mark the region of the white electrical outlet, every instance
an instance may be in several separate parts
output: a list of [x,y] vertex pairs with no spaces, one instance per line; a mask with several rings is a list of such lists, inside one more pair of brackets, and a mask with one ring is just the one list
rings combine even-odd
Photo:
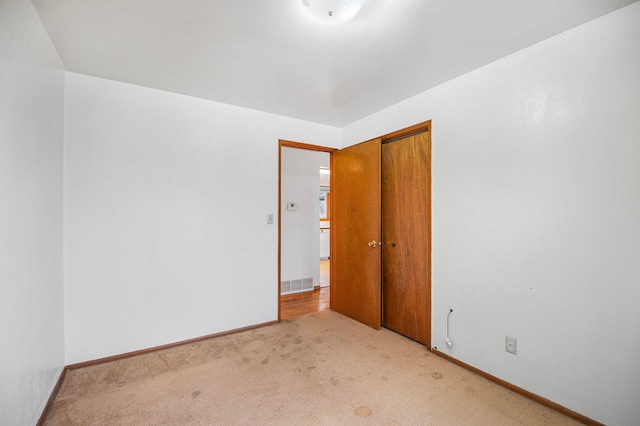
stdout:
[[272,223],[273,225],[273,214],[267,214],[267,224],[271,225]]
[[505,350],[510,353],[517,355],[517,339],[513,337],[506,336],[505,339]]

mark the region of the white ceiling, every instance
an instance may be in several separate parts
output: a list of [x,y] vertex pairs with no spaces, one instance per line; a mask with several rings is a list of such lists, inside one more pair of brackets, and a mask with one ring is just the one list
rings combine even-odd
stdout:
[[358,17],[342,26],[326,27],[307,21],[299,12],[299,0],[32,0],[67,70],[74,72],[140,85],[336,126],[342,126],[516,51],[636,1],[634,0],[366,0]]

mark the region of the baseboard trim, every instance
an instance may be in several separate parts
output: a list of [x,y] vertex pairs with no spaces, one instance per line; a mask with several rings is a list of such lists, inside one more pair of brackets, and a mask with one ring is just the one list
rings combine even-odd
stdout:
[[220,337],[260,328],[278,323],[278,321],[271,321],[263,323],[212,334],[167,344],[121,354],[111,356],[83,362],[68,365],[65,368],[69,370],[73,370],[124,359],[136,356],[150,353],[206,340],[213,338]]
[[58,379],[50,395],[46,404],[36,425],[37,426],[43,426],[46,418],[53,405],[53,403],[65,379],[67,371],[66,365],[62,370]]
[[[64,367],[56,383],[36,425],[42,426],[66,377],[67,371],[78,369],[110,362],[159,351],[202,341],[214,338],[221,337],[276,324],[280,321],[267,322],[208,335],[144,349],[68,365]],[[432,347],[430,351],[435,355],[470,371],[486,379],[532,400],[589,426],[606,426],[592,419],[545,398],[517,386],[452,357]]]
[[67,371],[74,370],[113,361],[120,360],[131,357],[150,353],[162,350],[202,341],[213,338],[225,336],[277,324],[280,321],[272,321],[212,334],[167,344],[121,354],[73,364],[68,365],[64,367],[53,389],[37,423],[36,426],[43,426],[46,418],[53,404],[66,377]]
[[563,414],[586,425],[593,426],[603,426],[605,425],[574,411],[543,397],[528,391],[515,385],[490,374],[450,356],[434,348],[430,350],[435,355],[464,368],[486,379],[545,406]]

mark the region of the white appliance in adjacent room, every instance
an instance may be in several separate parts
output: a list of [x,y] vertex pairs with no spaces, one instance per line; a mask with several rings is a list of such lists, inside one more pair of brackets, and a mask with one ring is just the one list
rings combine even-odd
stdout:
[[323,260],[329,259],[330,255],[330,228],[320,228],[320,236],[319,240],[320,250],[320,259]]

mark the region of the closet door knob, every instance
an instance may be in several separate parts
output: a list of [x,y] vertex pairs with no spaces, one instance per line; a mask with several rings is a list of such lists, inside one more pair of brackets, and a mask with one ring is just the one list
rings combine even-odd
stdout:
[[382,245],[382,242],[378,242],[374,240],[369,242],[368,241],[368,246],[371,247],[377,247],[378,245]]

